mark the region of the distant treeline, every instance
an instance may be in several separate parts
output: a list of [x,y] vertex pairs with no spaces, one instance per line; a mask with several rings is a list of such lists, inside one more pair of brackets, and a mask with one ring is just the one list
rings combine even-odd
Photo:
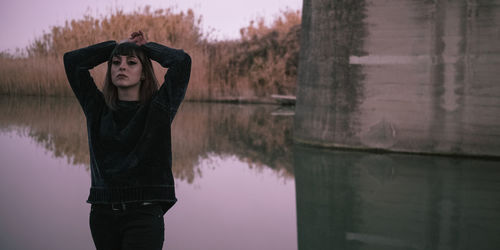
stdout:
[[[130,13],[116,10],[108,16],[99,19],[86,14],[83,19],[67,21],[64,26],[55,26],[31,43],[24,51],[25,56],[16,56],[5,53],[0,53],[0,94],[16,95],[73,96],[67,82],[61,57],[65,52],[107,40],[121,40],[127,38],[132,31],[143,30],[148,40],[158,42],[176,48],[181,48],[190,54],[193,60],[191,80],[186,99],[192,100],[265,100],[272,94],[294,94],[298,60],[300,24],[301,20],[300,11],[290,10],[283,11],[269,25],[261,18],[240,29],[240,39],[227,41],[210,41],[210,33],[203,33],[201,26],[202,19],[191,10],[175,13],[170,9],[151,10],[148,6]],[[105,68],[102,64],[91,72],[96,82],[100,86],[104,80]],[[158,79],[162,80],[165,70],[155,63],[155,68]]]

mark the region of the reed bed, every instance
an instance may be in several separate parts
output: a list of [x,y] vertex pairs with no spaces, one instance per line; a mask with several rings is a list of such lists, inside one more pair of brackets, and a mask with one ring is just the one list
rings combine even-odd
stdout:
[[[31,43],[25,50],[25,56],[17,57],[4,53],[0,53],[0,94],[50,96],[73,96],[67,82],[61,57],[65,52],[107,40],[123,40],[134,30],[143,30],[148,40],[158,42],[176,48],[182,48],[191,55],[193,63],[190,84],[186,99],[191,100],[224,100],[264,98],[272,94],[295,94],[296,69],[298,62],[298,39],[300,31],[300,11],[284,10],[271,24],[266,24],[264,19],[260,18],[241,29],[241,38],[233,41],[208,41],[209,34],[204,34],[201,30],[201,18],[191,10],[184,12],[175,12],[171,9],[152,10],[147,6],[131,13],[115,10],[110,15],[98,18],[87,15],[82,19],[67,21],[64,26],[55,26]],[[90,71],[97,84],[101,88],[105,72],[105,66],[101,65]],[[157,78],[161,81],[166,70],[157,64],[154,65]]]

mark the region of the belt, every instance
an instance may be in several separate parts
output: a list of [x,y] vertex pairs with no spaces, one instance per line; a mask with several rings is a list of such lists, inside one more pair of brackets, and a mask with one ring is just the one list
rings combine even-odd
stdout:
[[92,206],[96,208],[103,209],[108,209],[114,211],[124,211],[139,208],[145,206],[156,204],[157,203],[149,202],[132,202],[130,203],[122,203],[102,204],[93,204]]

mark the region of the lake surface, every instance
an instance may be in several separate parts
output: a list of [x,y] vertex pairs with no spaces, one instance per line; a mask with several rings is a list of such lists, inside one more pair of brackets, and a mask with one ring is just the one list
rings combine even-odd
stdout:
[[[173,168],[179,202],[165,215],[165,249],[301,249],[498,249],[500,241],[500,161],[492,159],[462,158],[326,150],[293,144],[293,110],[276,106],[197,103],[184,102],[173,124]],[[0,102],[0,199],[0,249],[94,249],[88,224],[89,205],[85,203],[90,185],[87,138],[83,114],[74,98],[13,98],[1,97]]]

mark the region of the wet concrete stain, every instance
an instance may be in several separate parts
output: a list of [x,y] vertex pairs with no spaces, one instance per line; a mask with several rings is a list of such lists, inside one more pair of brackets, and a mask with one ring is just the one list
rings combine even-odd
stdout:
[[304,0],[303,19],[294,135],[297,142],[330,147],[373,149],[404,152],[483,156],[500,156],[500,86],[496,81],[500,62],[500,2],[491,0],[438,0],[434,1],[400,0],[358,0],[348,1]]

